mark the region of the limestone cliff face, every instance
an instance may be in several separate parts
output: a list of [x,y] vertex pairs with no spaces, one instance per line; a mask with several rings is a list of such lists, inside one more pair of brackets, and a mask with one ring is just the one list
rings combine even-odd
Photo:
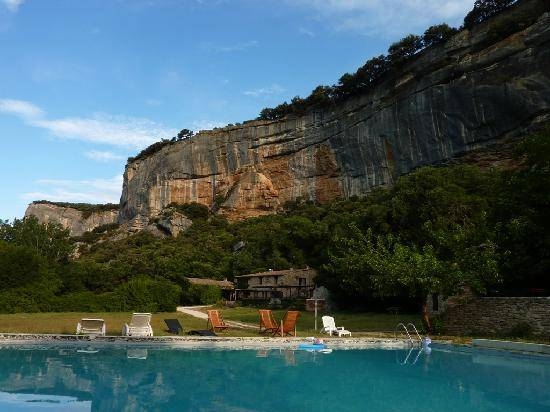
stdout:
[[80,211],[74,208],[45,203],[31,203],[28,207],[25,213],[25,217],[34,216],[42,223],[54,223],[62,225],[65,228],[69,228],[71,236],[80,236],[84,233],[92,230],[100,226],[117,223],[118,219],[118,211],[114,210],[94,212],[86,216]]
[[216,203],[229,218],[240,218],[275,212],[286,202],[300,198],[325,202],[338,197],[362,196],[377,186],[391,184],[397,177],[419,166],[443,161],[521,134],[534,125],[550,120],[550,16],[547,1],[524,1],[522,7],[531,11],[535,5],[541,9],[536,22],[497,42],[485,47],[498,19],[459,33],[445,45],[428,49],[369,93],[329,110],[314,110],[301,117],[272,121],[253,121],[240,126],[201,132],[193,137],[170,145],[149,157],[131,162],[126,166],[121,203],[120,220],[140,229],[170,203],[198,202],[211,207]]

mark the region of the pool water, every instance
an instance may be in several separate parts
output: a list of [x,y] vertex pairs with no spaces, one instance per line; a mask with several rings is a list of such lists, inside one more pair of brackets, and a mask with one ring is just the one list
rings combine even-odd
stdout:
[[550,411],[550,358],[516,355],[499,351],[459,349],[448,346],[434,346],[430,354],[416,350],[334,350],[330,353],[287,350],[226,350],[184,349],[102,345],[93,347],[84,346],[0,347],[0,411],[233,411],[237,412],[268,411]]

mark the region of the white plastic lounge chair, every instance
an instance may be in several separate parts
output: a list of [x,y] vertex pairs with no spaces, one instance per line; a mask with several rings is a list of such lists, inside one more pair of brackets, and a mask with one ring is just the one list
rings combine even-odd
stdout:
[[123,336],[131,336],[146,337],[153,336],[153,332],[152,328],[150,324],[151,317],[151,313],[133,313],[130,323],[123,326],[122,333]]
[[338,327],[336,327],[334,318],[330,316],[323,316],[322,319],[323,324],[323,328],[322,331],[332,336],[333,333],[336,333],[340,337],[344,335],[348,335],[351,336],[351,332],[347,330],[342,326]]
[[96,335],[105,336],[106,328],[105,321],[102,319],[86,318],[82,318],[77,324],[76,330],[76,334],[81,334]]

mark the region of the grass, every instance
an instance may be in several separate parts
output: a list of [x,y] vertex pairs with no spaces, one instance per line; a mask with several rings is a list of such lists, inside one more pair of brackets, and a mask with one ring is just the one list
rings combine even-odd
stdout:
[[[74,334],[76,330],[76,324],[82,318],[101,318],[105,320],[108,335],[120,336],[123,325],[131,319],[131,313],[110,312],[105,313],[65,312],[63,313],[38,313],[0,314],[0,333],[58,334]],[[335,317],[337,326],[344,326],[356,336],[364,336],[374,332],[380,335],[392,333],[398,322],[421,324],[419,315],[399,315],[364,313],[335,312],[330,315]],[[154,313],[151,322],[155,336],[165,336],[170,334],[166,329],[164,319],[173,318],[178,319],[184,328],[184,332],[195,329],[206,329],[206,321],[178,312],[173,313]],[[225,320],[238,321],[258,326],[258,309],[247,307],[227,308],[223,307],[221,312]],[[299,336],[319,335],[315,330],[314,313],[302,311],[297,326]],[[219,333],[223,336],[259,336],[257,329],[231,328],[227,331]],[[286,310],[273,310],[276,319],[281,319]],[[322,325],[321,317],[324,313],[319,312],[317,322],[317,331]]]
[[[334,317],[337,326],[343,326],[348,330],[352,331],[353,335],[360,334],[377,333],[392,334],[397,323],[402,322],[406,324],[412,322],[419,328],[421,324],[421,315],[411,314],[400,314],[396,315],[392,314],[345,312],[336,312],[326,313],[319,311],[317,318],[317,332],[322,326],[322,322],[321,317],[328,314]],[[259,325],[259,316],[257,308],[247,307],[228,308],[219,308],[225,320],[245,322],[254,325]],[[297,324],[298,334],[304,336],[315,335],[315,318],[313,312],[309,312],[301,311]],[[286,310],[273,310],[274,317],[278,320],[283,317]]]
[[[105,320],[107,328],[107,335],[120,336],[123,325],[131,320],[131,313],[125,312],[91,313],[87,312],[66,312],[62,313],[34,313],[0,314],[0,333],[57,334],[74,334],[76,330],[76,324],[82,318],[101,318]],[[394,337],[394,327],[400,322],[407,323],[411,322],[418,327],[422,324],[420,315],[402,314],[396,315],[392,314],[345,312],[331,312],[330,315],[335,317],[337,326],[342,326],[351,331],[353,337]],[[169,313],[154,313],[151,321],[155,336],[170,336],[163,319],[173,318],[178,319],[183,326],[185,335],[189,330],[206,329],[206,321],[178,312]],[[219,307],[225,320],[243,322],[257,327],[259,322],[257,308],[239,307],[233,308]],[[313,312],[302,311],[297,324],[298,336],[321,336],[318,330],[322,325],[321,316],[327,313],[319,312],[317,322],[317,333],[315,329],[315,321]],[[257,328],[249,329],[233,327],[226,331],[217,333],[221,336],[238,337],[249,337],[260,336]],[[437,336],[437,340],[444,340],[459,344],[466,344],[471,343],[471,337],[457,336]],[[523,342],[550,343],[549,339],[522,339],[506,337],[500,337],[507,340],[515,340]],[[281,319],[286,310],[273,310],[276,319]],[[420,335],[425,334],[419,329]]]
[[[121,335],[122,328],[124,324],[129,322],[132,314],[115,312],[101,313],[69,312],[62,313],[37,313],[5,314],[0,314],[0,332],[4,333],[57,334],[75,334],[78,321],[82,318],[101,318],[105,320],[108,335]],[[163,320],[169,318],[174,318],[179,320],[186,329],[204,329],[207,322],[181,313],[157,313],[153,314],[151,322],[155,335],[160,336],[169,335]]]

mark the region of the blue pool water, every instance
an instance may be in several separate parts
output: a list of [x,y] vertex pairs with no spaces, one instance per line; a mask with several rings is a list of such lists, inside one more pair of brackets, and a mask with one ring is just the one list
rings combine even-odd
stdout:
[[81,346],[0,347],[0,411],[239,411],[423,411],[550,411],[550,359],[546,357],[525,356],[499,352],[435,346],[431,353],[403,350],[334,350],[330,353],[284,350],[198,350],[106,345],[91,347]]

